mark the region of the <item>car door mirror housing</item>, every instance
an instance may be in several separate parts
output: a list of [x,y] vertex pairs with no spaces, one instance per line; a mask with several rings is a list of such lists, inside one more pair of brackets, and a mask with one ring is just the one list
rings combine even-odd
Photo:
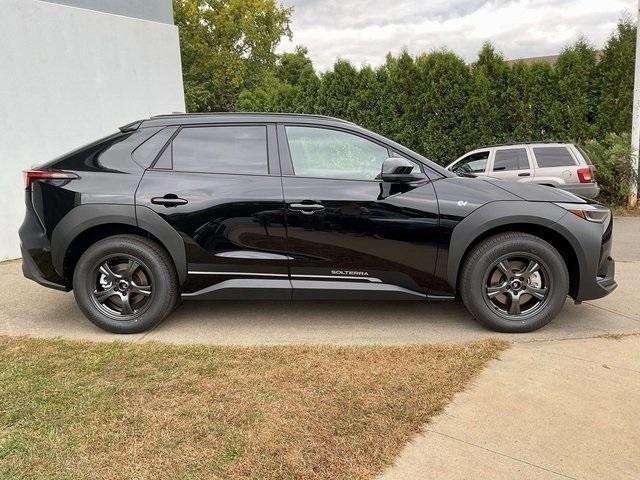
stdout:
[[388,182],[412,182],[425,179],[426,175],[417,169],[414,163],[402,157],[390,157],[383,161],[381,172],[376,178]]

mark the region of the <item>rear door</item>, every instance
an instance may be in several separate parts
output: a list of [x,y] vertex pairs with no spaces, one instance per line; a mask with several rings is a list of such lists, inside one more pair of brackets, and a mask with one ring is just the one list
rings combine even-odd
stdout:
[[283,196],[277,150],[275,125],[257,124],[224,124],[185,126],[180,129],[159,153],[153,166],[146,171],[136,194],[136,204],[151,209],[171,225],[184,238],[189,275],[183,289],[186,296],[206,293],[210,298],[226,298],[226,294],[242,293],[244,299],[253,293],[271,298],[290,298],[283,205]]
[[[345,128],[306,124],[302,125],[290,124],[277,127],[283,171],[283,182],[286,210],[291,279],[294,298],[309,298],[338,297],[342,294],[347,298],[425,298],[433,281],[438,239],[438,208],[433,186],[428,180],[416,185],[388,183],[377,179],[384,159],[396,154],[382,144],[360,132],[355,132]],[[423,169],[417,162],[414,168]]]
[[527,148],[523,146],[516,147],[508,146],[494,148],[493,151],[489,175],[493,177],[511,181],[526,182],[531,182],[534,176],[534,172],[530,156]]

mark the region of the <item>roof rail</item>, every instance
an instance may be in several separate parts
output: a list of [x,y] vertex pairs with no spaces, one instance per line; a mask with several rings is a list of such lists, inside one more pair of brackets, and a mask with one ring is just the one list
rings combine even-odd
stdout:
[[494,144],[484,145],[477,148],[489,148],[505,146],[526,145],[547,144],[551,144],[555,143],[560,144],[571,144],[573,143],[568,141],[554,140],[542,140],[538,141],[517,141]]
[[267,116],[283,116],[298,117],[315,118],[331,120],[339,122],[352,124],[352,122],[342,119],[325,115],[296,113],[274,112],[197,112],[195,113],[176,113],[156,115],[150,118],[155,119],[167,118],[184,117],[195,117],[218,116],[239,116],[244,115]]

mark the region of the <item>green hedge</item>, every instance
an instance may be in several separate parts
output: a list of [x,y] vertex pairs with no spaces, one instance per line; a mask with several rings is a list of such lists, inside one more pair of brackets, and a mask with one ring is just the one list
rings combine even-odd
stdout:
[[637,172],[633,172],[630,163],[631,156],[630,135],[626,133],[621,135],[611,133],[603,141],[591,140],[585,143],[584,147],[596,169],[596,178],[601,188],[600,200],[613,205],[624,205],[628,199],[630,181],[637,178]]
[[563,50],[554,66],[547,63],[509,63],[489,44],[484,44],[475,63],[468,65],[457,55],[448,51],[438,51],[412,56],[405,51],[398,56],[388,55],[383,66],[357,68],[343,60],[338,60],[332,69],[317,75],[304,47],[282,55],[271,72],[265,75],[260,85],[242,92],[236,102],[236,110],[249,111],[297,112],[325,114],[350,120],[391,138],[442,164],[446,164],[469,150],[486,144],[538,140],[570,141],[589,145],[598,164],[598,178],[603,186],[603,199],[622,203],[624,187],[608,180],[618,175],[619,147],[630,130],[632,100],[636,24],[625,19],[620,21],[600,55],[585,39]]

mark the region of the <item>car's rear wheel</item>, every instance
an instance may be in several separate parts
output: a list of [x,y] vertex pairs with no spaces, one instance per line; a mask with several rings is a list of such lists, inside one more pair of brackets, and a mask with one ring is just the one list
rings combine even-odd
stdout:
[[116,333],[135,333],[144,331],[160,323],[174,308],[179,297],[177,277],[170,257],[159,245],[145,238],[133,235],[118,235],[99,241],[90,247],[80,258],[75,268],[73,280],[74,294],[79,307],[88,319],[102,329]]
[[569,287],[569,277],[566,265],[560,254],[551,244],[540,238],[526,233],[508,232],[488,238],[478,244],[470,253],[462,269],[460,281],[460,291],[465,306],[476,319],[493,330],[513,333],[528,332],[541,328],[555,318],[564,305]]

